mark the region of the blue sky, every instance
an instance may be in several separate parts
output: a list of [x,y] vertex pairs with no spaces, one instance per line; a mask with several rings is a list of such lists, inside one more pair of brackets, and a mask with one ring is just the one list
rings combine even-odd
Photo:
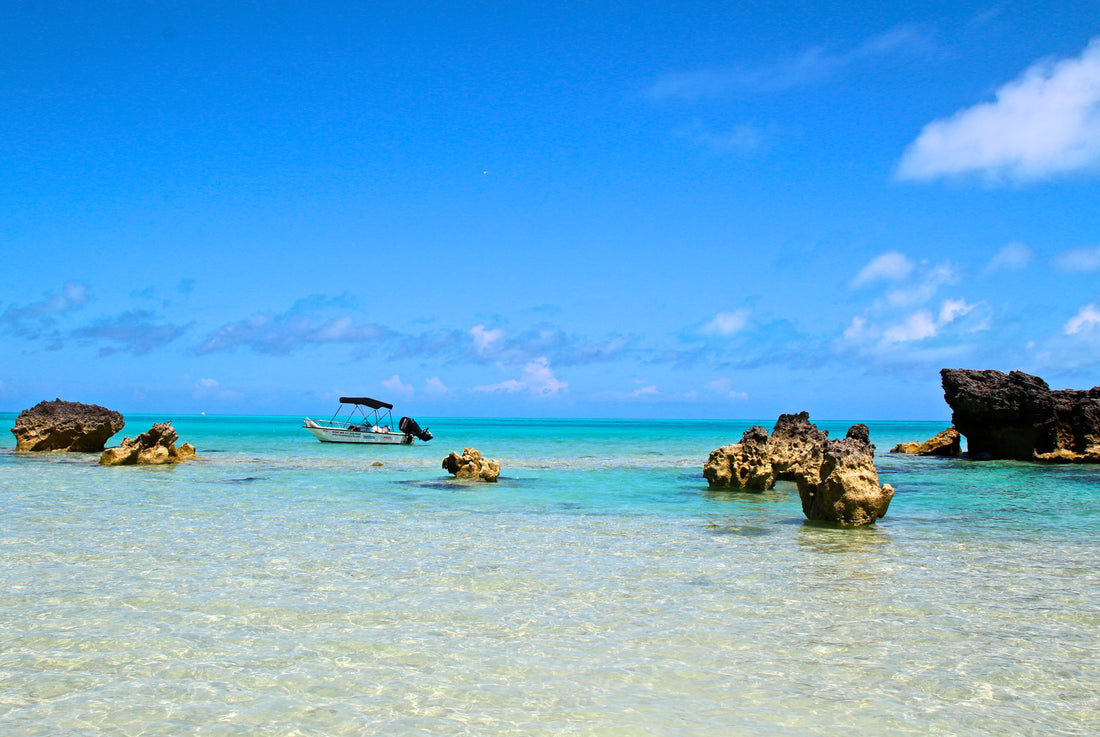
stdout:
[[0,5],[0,350],[0,410],[16,411],[53,397],[103,404],[124,412],[325,414],[341,394],[377,395],[413,416],[554,416],[764,418],[805,409],[819,419],[947,419],[937,372],[944,366],[1026,370],[1061,388],[1100,385],[1100,7],[1095,3],[962,2],[526,3],[55,2],[43,0]]

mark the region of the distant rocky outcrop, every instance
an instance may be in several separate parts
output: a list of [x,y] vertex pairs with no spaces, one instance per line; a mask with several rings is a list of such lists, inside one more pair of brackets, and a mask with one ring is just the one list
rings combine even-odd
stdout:
[[196,455],[195,447],[187,442],[178,448],[174,445],[179,436],[169,422],[154,424],[148,431],[133,438],[126,437],[119,447],[109,448],[103,451],[99,461],[100,465],[158,465],[179,463]]
[[975,457],[1062,462],[1100,463],[1100,387],[1084,390],[1051,390],[1043,379],[1020,371],[1005,373],[996,370],[942,369],[941,376],[945,399],[952,410],[952,423],[967,438],[968,454]]
[[827,434],[809,421],[808,413],[780,415],[770,437],[763,427],[755,426],[746,431],[740,442],[713,450],[702,471],[711,488],[737,488],[755,491],[771,489],[777,480],[791,480],[798,485],[804,513],[808,519],[832,521],[848,525],[868,524],[885,515],[895,490],[889,485],[879,485],[874,460],[874,447],[870,442],[867,425],[853,425],[844,440],[829,440]]
[[50,451],[99,452],[103,450],[108,439],[125,426],[122,414],[98,405],[92,405],[55,399],[54,401],[44,401],[20,413],[11,431],[16,437],[18,451]]
[[501,468],[498,460],[483,458],[480,452],[473,448],[465,448],[460,456],[456,451],[451,453],[442,460],[442,467],[457,478],[474,478],[489,482],[497,482]]
[[914,441],[899,443],[890,451],[894,453],[925,456],[955,457],[961,455],[961,435],[955,427],[949,427],[922,443]]

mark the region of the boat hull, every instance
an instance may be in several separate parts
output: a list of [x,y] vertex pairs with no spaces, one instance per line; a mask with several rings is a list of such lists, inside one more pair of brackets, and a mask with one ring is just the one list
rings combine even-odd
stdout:
[[308,430],[319,442],[380,445],[403,445],[412,444],[412,438],[404,433],[363,431],[348,429],[322,427],[314,422],[307,419],[303,427]]

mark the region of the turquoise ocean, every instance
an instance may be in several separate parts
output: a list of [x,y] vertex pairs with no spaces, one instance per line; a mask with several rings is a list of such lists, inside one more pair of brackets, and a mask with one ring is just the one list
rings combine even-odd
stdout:
[[[887,517],[869,528],[847,529],[805,522],[793,485],[760,494],[708,490],[700,471],[711,449],[736,441],[750,425],[775,422],[426,419],[436,439],[408,448],[320,444],[301,428],[301,417],[130,416],[112,445],[167,418],[201,458],[173,468],[100,468],[94,454],[15,454],[13,436],[0,453],[0,735],[481,735],[1100,734],[1100,468],[900,457],[887,452],[898,441],[927,439],[946,423],[869,423],[881,480],[897,489]],[[504,467],[498,484],[455,482],[439,466],[447,452],[475,446]],[[851,423],[813,420],[837,438]]]

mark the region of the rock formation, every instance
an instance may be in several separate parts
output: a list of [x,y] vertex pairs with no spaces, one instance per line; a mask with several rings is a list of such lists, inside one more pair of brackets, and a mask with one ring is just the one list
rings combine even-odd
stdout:
[[804,513],[808,519],[837,522],[846,525],[862,525],[871,523],[885,515],[894,494],[894,489],[888,484],[880,486],[873,459],[874,447],[869,441],[869,432],[866,425],[858,424],[851,427],[844,440],[826,440],[822,450],[822,462],[815,475],[812,470],[799,474],[797,483]]
[[721,447],[711,453],[704,467],[703,474],[711,488],[738,488],[760,492],[772,488],[777,480],[791,480],[797,482],[804,512],[808,519],[833,521],[849,525],[867,524],[885,515],[894,491],[889,485],[880,486],[874,463],[874,447],[870,442],[867,425],[853,425],[844,440],[828,440],[826,433],[809,422],[808,412],[781,415],[769,437],[765,428],[755,426],[746,431],[739,443]]
[[453,452],[443,459],[441,467],[458,478],[476,478],[490,482],[496,482],[500,474],[500,464],[497,460],[483,458],[480,452],[473,448],[465,448],[461,456],[457,452]]
[[927,456],[955,457],[961,454],[961,435],[955,427],[949,427],[921,444],[915,441],[899,443],[890,451],[894,453]]
[[124,427],[125,423],[122,414],[97,405],[91,405],[54,399],[54,401],[44,401],[20,413],[11,431],[16,437],[18,451],[52,451],[99,452],[103,450],[108,439]]
[[99,461],[100,465],[158,465],[179,463],[195,456],[195,448],[187,442],[178,448],[174,445],[179,436],[169,422],[154,424],[150,430],[133,438],[126,437],[119,447],[109,448],[103,451]]
[[753,491],[763,491],[774,487],[776,478],[768,446],[768,433],[763,427],[754,426],[744,433],[739,443],[724,446],[712,451],[704,467],[703,474],[712,488],[740,488]]
[[1040,378],[1016,370],[1006,374],[994,370],[942,369],[941,374],[946,403],[952,408],[952,423],[966,439],[970,456],[1004,459],[1100,463],[1100,387],[1084,390],[1053,390]]

